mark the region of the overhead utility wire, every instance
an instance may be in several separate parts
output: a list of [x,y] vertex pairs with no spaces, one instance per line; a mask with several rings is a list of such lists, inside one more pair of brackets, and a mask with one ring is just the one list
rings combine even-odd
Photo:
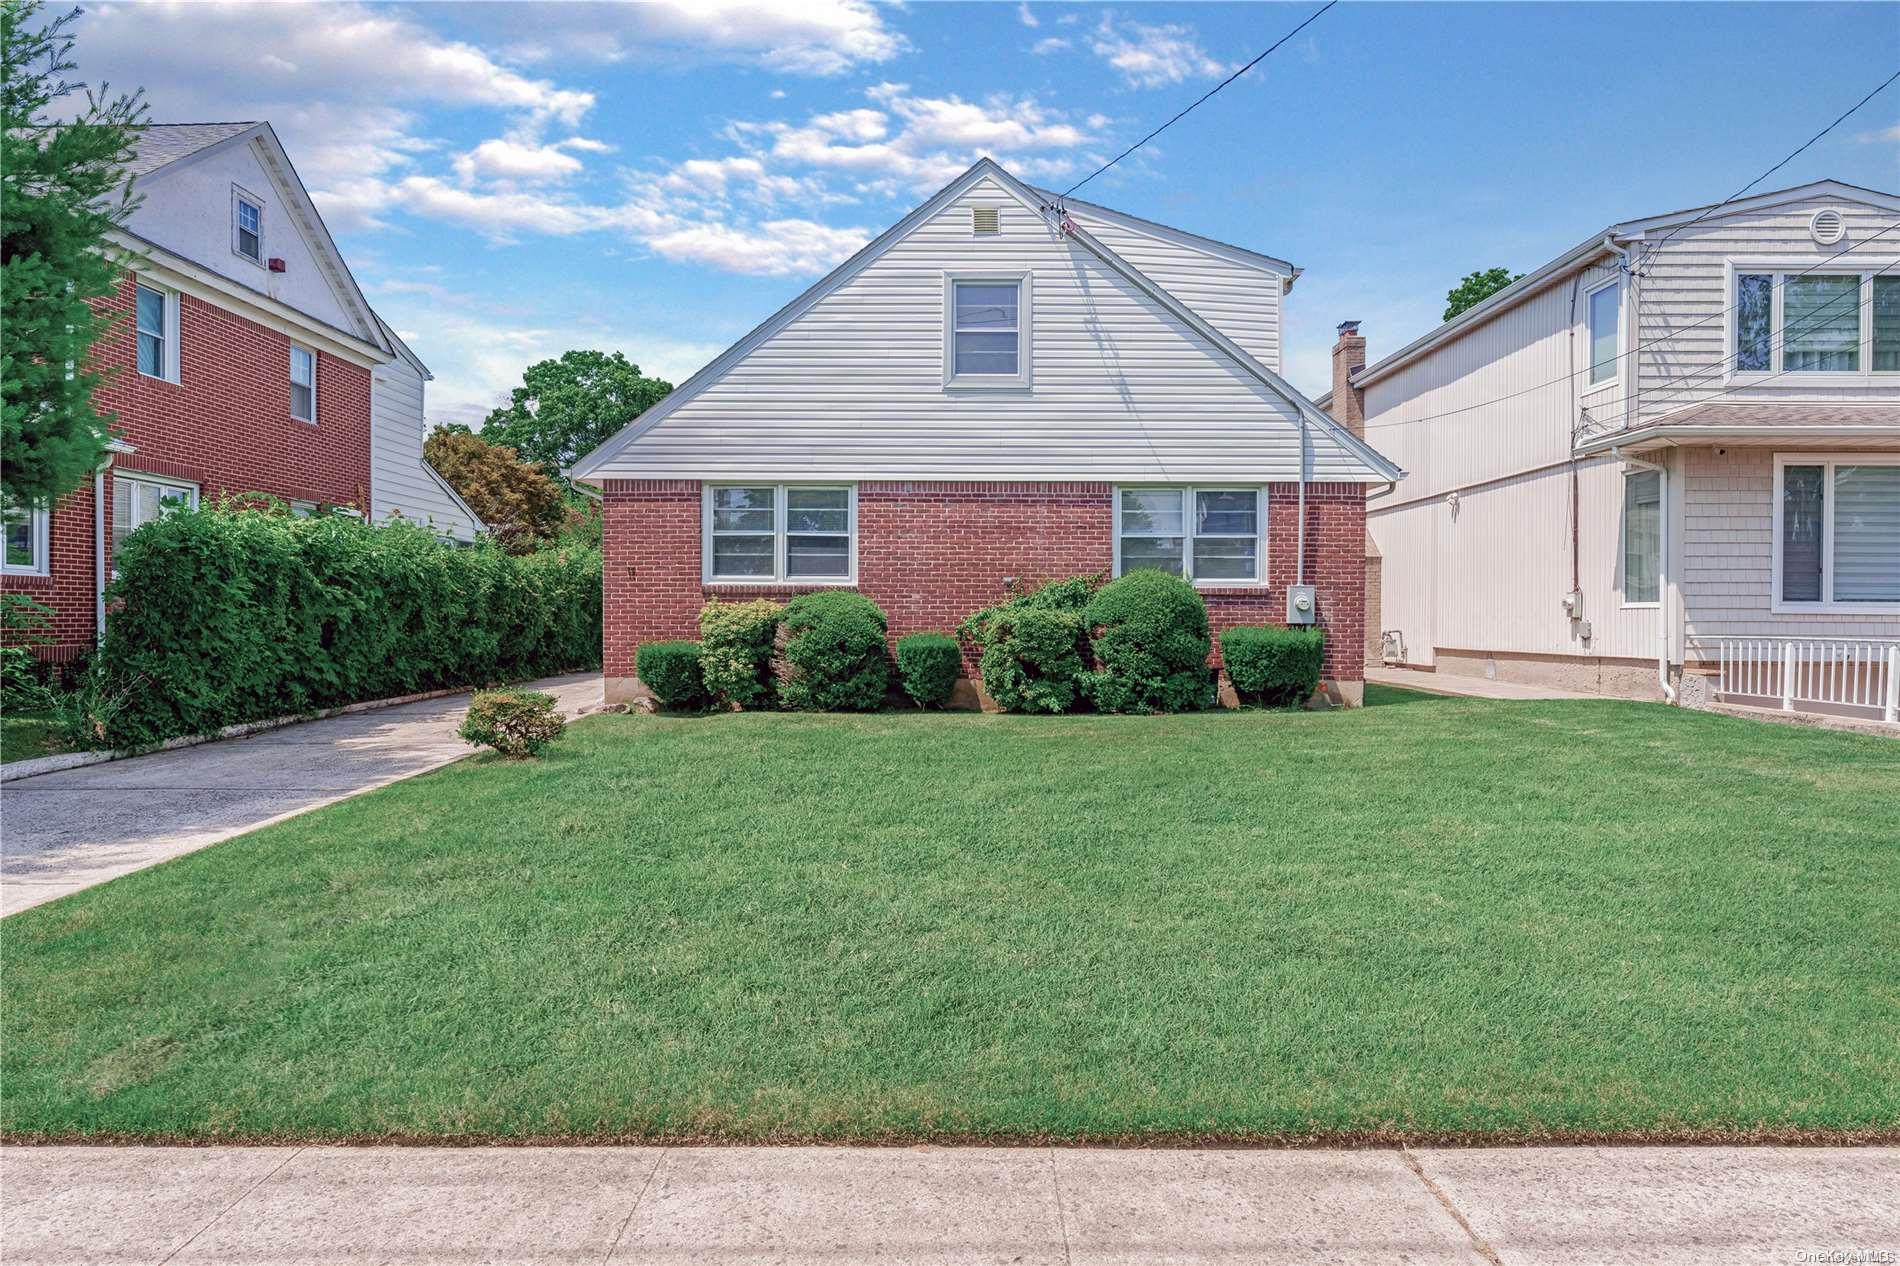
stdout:
[[1061,196],[1065,199],[1130,155],[1230,84],[1242,76],[1340,1],[1329,1],[1273,44],[1133,145],[1067,189]]

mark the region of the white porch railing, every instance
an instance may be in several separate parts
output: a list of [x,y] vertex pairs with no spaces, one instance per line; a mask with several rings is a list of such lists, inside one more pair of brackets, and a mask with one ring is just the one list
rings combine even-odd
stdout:
[[1700,644],[1705,653],[1713,649],[1717,668],[1716,693],[1732,700],[1761,700],[1791,711],[1809,707],[1869,713],[1889,723],[1900,722],[1900,643],[1846,639],[1764,638],[1756,639],[1722,639]]

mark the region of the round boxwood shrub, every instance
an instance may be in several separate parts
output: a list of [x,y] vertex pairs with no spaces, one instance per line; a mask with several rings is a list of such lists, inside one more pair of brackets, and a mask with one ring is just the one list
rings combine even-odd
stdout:
[[1145,569],[1130,572],[1097,591],[1083,615],[1091,633],[1091,647],[1097,667],[1084,680],[1090,700],[1100,711],[1145,713],[1193,710],[1208,707],[1214,697],[1214,676],[1206,662],[1212,646],[1205,603],[1189,581],[1162,571]]
[[881,706],[889,683],[889,667],[885,656],[886,616],[870,599],[854,591],[830,590],[799,595],[786,605],[778,636],[779,645],[774,664],[779,704],[788,710],[869,711]]
[[1055,581],[972,614],[961,623],[958,631],[982,647],[979,668],[984,689],[1002,711],[1062,713],[1072,709],[1081,698],[1082,681],[1087,672],[1087,627],[1083,615],[1099,577],[1084,576]]
[[742,708],[754,708],[770,701],[772,686],[772,653],[780,619],[785,609],[781,604],[765,599],[734,603],[714,599],[705,604],[700,613],[702,679],[705,689],[717,701]]
[[1324,634],[1319,628],[1240,626],[1225,631],[1220,639],[1223,664],[1238,696],[1244,701],[1275,707],[1294,707],[1306,702],[1317,688],[1322,673]]
[[636,657],[636,671],[639,678],[663,707],[675,711],[692,711],[705,707],[710,700],[704,685],[701,665],[702,645],[695,641],[647,642],[639,646]]
[[472,744],[489,746],[510,759],[525,759],[538,755],[547,745],[563,736],[565,727],[564,718],[556,709],[557,700],[551,694],[528,690],[479,691],[473,698],[459,731],[460,737]]
[[947,704],[955,687],[961,664],[961,648],[955,639],[947,634],[927,632],[911,634],[899,639],[896,644],[896,661],[899,678],[904,691],[920,708],[942,708]]

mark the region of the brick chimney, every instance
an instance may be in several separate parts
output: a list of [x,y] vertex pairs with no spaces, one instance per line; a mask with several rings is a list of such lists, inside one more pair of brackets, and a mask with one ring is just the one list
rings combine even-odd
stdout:
[[1338,339],[1332,351],[1332,399],[1330,411],[1333,418],[1355,434],[1363,438],[1365,429],[1364,392],[1350,384],[1350,375],[1367,364],[1366,340],[1359,332],[1360,321],[1348,320],[1338,325]]

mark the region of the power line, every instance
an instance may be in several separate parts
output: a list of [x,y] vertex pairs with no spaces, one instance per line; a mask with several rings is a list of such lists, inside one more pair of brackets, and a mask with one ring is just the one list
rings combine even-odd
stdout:
[[1067,197],[1133,153],[1230,84],[1242,76],[1340,1],[1328,0],[1324,5],[1254,58],[1147,135],[1065,191],[1061,197]]
[[1645,262],[1654,257],[1657,251],[1678,233],[1693,226],[1743,195],[1793,160],[1900,78],[1900,69],[1894,73],[1820,131],[1738,191],[1721,202],[1709,207],[1693,219],[1677,227],[1645,252]]

